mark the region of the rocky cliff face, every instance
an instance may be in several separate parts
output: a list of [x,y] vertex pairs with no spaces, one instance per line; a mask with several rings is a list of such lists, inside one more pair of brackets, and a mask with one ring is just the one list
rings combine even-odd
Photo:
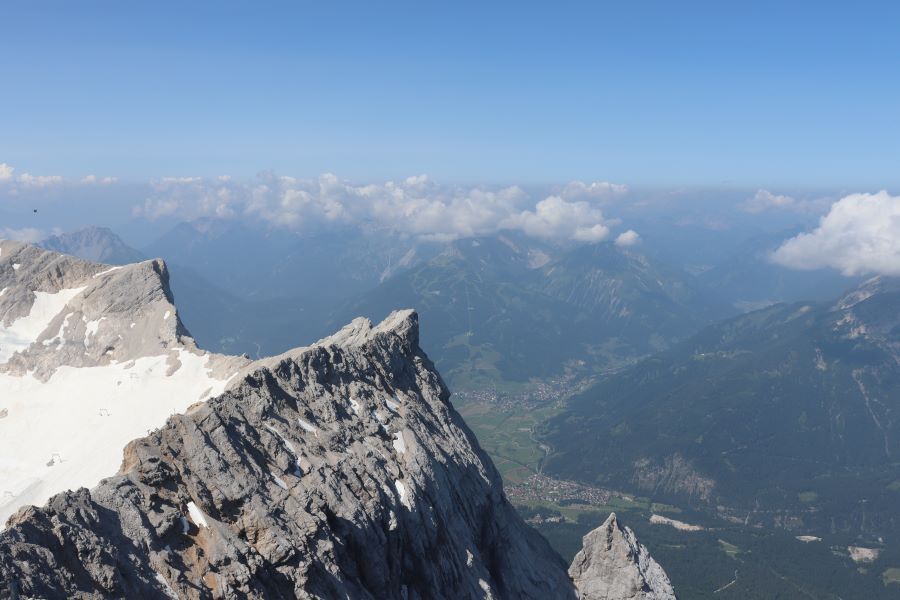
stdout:
[[[313,346],[254,363],[213,356],[205,360],[237,370],[215,396],[159,421],[158,428],[126,445],[118,473],[95,486],[57,493],[42,507],[24,506],[11,516],[0,536],[0,597],[79,598],[478,598],[572,599],[600,588],[599,580],[609,578],[608,590],[631,590],[618,580],[634,581],[633,572],[662,573],[642,547],[637,552],[632,534],[606,522],[607,544],[591,543],[573,566],[574,584],[562,562],[543,539],[520,519],[503,494],[501,478],[449,401],[449,392],[419,346],[418,317],[413,311],[401,311],[375,326],[362,318]],[[144,345],[117,344],[124,362],[77,347],[77,366],[50,361],[48,346],[37,340],[10,360],[0,382],[33,376],[16,366],[39,361],[48,366],[45,380],[33,384],[51,387],[65,369],[107,376],[106,368],[142,369]],[[84,273],[60,267],[56,290],[86,287],[56,315],[90,308],[80,299],[110,272],[87,263],[72,263]],[[187,334],[157,314],[170,299],[165,292],[162,299],[153,294],[142,340],[158,340],[157,331],[170,332],[183,360],[189,344]],[[15,251],[18,278],[30,250],[3,246],[3,255]],[[35,283],[17,280],[16,294],[33,302]],[[175,376],[186,364],[167,374],[141,375],[146,383]],[[37,254],[27,260],[59,265],[62,258]],[[26,407],[15,403],[4,428]],[[666,598],[674,596],[607,596],[603,598]],[[43,263],[38,280],[55,270]],[[147,286],[123,286],[119,291],[146,290]],[[53,321],[47,330],[69,331]],[[20,319],[8,317],[4,325],[11,328]],[[43,401],[39,394],[26,397],[33,402]],[[86,401],[76,394],[65,402]],[[26,435],[21,444],[38,443]]]
[[182,412],[194,403],[222,393],[227,382],[250,360],[211,354],[198,349],[179,319],[169,288],[166,265],[159,260],[119,267],[91,263],[16,242],[4,241],[0,243],[0,525],[22,504],[42,504],[59,491],[94,485],[117,469],[124,444],[162,425],[170,414]]
[[170,420],[162,429],[128,446],[121,473],[93,489],[59,494],[43,509],[28,508],[13,516],[0,540],[0,572],[30,596],[119,596],[173,593],[178,597],[459,598],[574,598],[562,564],[542,539],[526,527],[503,496],[499,476],[448,402],[449,393],[418,346],[418,318],[410,311],[395,314],[376,328],[361,319],[320,344],[256,365],[226,393]]
[[632,529],[620,527],[613,512],[604,524],[584,537],[582,550],[575,556],[569,572],[577,588],[579,598],[583,600],[669,600],[675,598],[674,591],[668,577],[660,566],[650,555],[646,547],[638,543]]

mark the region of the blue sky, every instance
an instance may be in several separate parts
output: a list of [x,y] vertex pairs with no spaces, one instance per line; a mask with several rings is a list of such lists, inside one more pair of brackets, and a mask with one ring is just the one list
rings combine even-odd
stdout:
[[537,183],[578,179],[622,182],[631,185],[712,185],[822,187],[873,189],[898,186],[900,175],[900,4],[893,2],[653,2],[529,3],[403,2],[327,3],[4,2],[0,31],[0,160],[27,172],[73,176],[94,173],[128,179],[189,175],[250,177],[265,168],[302,177],[330,172],[365,182],[425,173],[446,182]]

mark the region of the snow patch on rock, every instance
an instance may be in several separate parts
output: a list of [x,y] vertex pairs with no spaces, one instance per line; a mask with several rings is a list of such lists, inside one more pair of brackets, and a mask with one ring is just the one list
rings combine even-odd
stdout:
[[402,454],[406,452],[406,444],[402,432],[395,432],[393,437],[392,444],[396,452]]
[[208,528],[208,523],[205,515],[193,501],[189,501],[187,505],[188,510],[190,518],[198,527]]
[[114,272],[119,270],[123,268],[122,266],[115,266],[98,273],[94,275],[93,276],[94,279],[99,278],[106,275]]
[[307,432],[312,433],[317,433],[317,429],[311,424],[307,421],[303,419],[298,418],[298,422],[302,429]]
[[413,509],[409,498],[409,494],[405,484],[399,480],[395,480],[395,487],[400,499],[401,504],[409,510],[412,511]]
[[33,292],[34,300],[29,314],[14,321],[6,327],[0,322],[0,364],[5,363],[15,353],[26,349],[34,343],[44,333],[51,323],[66,307],[69,302],[87,288],[84,287],[59,290],[57,293]]
[[25,504],[41,505],[54,494],[69,489],[94,486],[102,479],[117,471],[122,459],[122,449],[129,442],[164,424],[172,413],[181,413],[198,400],[221,394],[226,387],[227,379],[216,379],[209,370],[209,357],[180,349],[175,351],[182,368],[166,377],[168,355],[140,358],[131,363],[79,368],[60,366],[45,384],[30,374],[21,377],[0,373],[0,409],[8,411],[8,416],[0,421],[0,527],[17,508]]

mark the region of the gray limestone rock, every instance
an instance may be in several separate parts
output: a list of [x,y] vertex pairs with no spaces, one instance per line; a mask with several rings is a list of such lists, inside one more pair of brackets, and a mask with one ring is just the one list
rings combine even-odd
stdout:
[[499,475],[448,401],[449,393],[418,345],[418,321],[414,311],[396,312],[376,328],[359,319],[331,338],[252,367],[225,394],[196,406],[189,414],[173,416],[162,429],[127,446],[121,472],[92,489],[57,494],[44,508],[26,507],[13,516],[0,536],[0,579],[14,583],[23,595],[50,598],[148,597],[211,598],[575,598],[564,564],[539,535],[524,524],[504,496]]
[[19,378],[28,372],[46,382],[59,367],[94,367],[168,354],[176,371],[179,351],[207,355],[210,370],[231,377],[223,393],[169,418],[163,426],[126,446],[120,471],[93,488],[56,493],[43,507],[20,507],[0,533],[0,598],[331,598],[408,600],[442,598],[655,600],[674,597],[667,577],[629,530],[618,528],[614,516],[588,536],[570,571],[542,537],[524,523],[504,495],[500,476],[450,402],[448,389],[419,345],[418,317],[414,311],[397,311],[376,327],[363,318],[311,346],[259,361],[209,354],[198,349],[177,316],[163,261],[148,261],[115,269],[13,242],[0,242],[0,324],[6,326],[29,314],[41,295],[79,288],[33,342],[10,354],[0,373]]
[[[203,355],[179,318],[168,284],[168,271],[164,262],[158,259],[117,267],[88,262],[19,242],[1,241],[0,249],[0,325],[8,325],[30,313],[39,294],[58,294],[67,290],[84,290],[72,297],[31,345],[14,353],[6,361],[0,360],[0,371],[18,375],[31,371],[38,379],[47,380],[59,366],[85,367],[127,362],[141,357],[172,353],[176,348]],[[232,371],[249,362],[241,357],[228,357],[210,354],[213,372]]]
[[575,557],[569,571],[581,600],[675,600],[675,593],[667,576],[660,566],[650,555],[646,547],[639,543],[631,529],[620,527],[613,512],[604,523],[583,538],[583,548]]

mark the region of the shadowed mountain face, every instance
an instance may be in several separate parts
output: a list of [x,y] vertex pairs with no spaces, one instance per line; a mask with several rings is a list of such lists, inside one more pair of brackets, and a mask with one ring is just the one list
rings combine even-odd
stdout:
[[528,282],[533,277],[531,260],[545,260],[539,247],[533,249],[516,247],[500,238],[479,238],[455,241],[434,259],[389,279],[359,300],[342,310],[342,315],[357,314],[379,317],[393,305],[415,305],[423,316],[436,325],[426,332],[423,343],[451,379],[462,378],[488,381],[506,378],[524,380],[532,376],[548,375],[558,370],[561,363],[580,355],[577,343],[567,347],[561,341],[576,334],[576,330],[556,317],[565,311],[565,304],[533,289]]
[[[452,382],[467,386],[489,386],[501,382],[556,376],[571,367],[587,372],[616,367],[670,346],[724,312],[716,299],[701,294],[693,276],[609,243],[560,247],[510,232],[452,242],[434,257],[436,246],[383,235],[341,232],[305,238],[283,232],[263,232],[214,220],[181,224],[148,250],[169,260],[172,286],[185,322],[201,345],[217,351],[262,356],[284,352],[299,340],[308,343],[359,314],[378,320],[398,306],[416,306],[433,324],[423,342]],[[119,256],[140,256],[104,230],[103,247],[119,249]],[[53,242],[77,256],[93,256],[95,245]],[[74,240],[98,238],[95,230],[84,230],[65,239]]]
[[704,309],[716,303],[702,300],[690,276],[609,244],[586,245],[567,249],[553,248],[521,237],[506,234],[494,237],[458,240],[438,256],[390,279],[342,312],[379,317],[395,304],[418,305],[420,312],[434,324],[422,342],[453,382],[488,382],[506,379],[520,381],[559,374],[565,365],[589,363],[592,367],[609,367],[668,346],[674,341],[694,332],[714,314]]
[[603,482],[706,505],[722,504],[759,510],[752,518],[771,523],[773,516],[768,510],[817,508],[798,517],[805,525],[822,526],[834,515],[840,528],[889,526],[897,499],[894,482],[900,480],[900,406],[895,392],[900,383],[900,289],[896,281],[873,279],[832,305],[780,304],[708,328],[677,346],[599,384],[574,399],[567,411],[547,424],[546,437],[556,451],[547,464],[548,470],[570,477]]
[[378,285],[381,281],[407,269],[434,253],[433,245],[399,237],[355,231],[340,231],[304,236],[283,230],[257,228],[213,219],[180,224],[144,250],[150,255],[161,257],[171,266],[173,292],[179,300],[185,320],[200,343],[216,351],[247,354],[256,357],[281,353],[300,343],[310,343],[343,324],[334,319],[336,308]]
[[722,297],[734,308],[741,311],[755,310],[778,302],[817,301],[826,301],[861,283],[862,279],[857,277],[845,277],[836,271],[825,269],[806,271],[793,270],[773,263],[770,256],[785,240],[797,234],[799,230],[789,230],[778,234],[758,235],[746,241],[723,261],[698,276],[699,283]]
[[125,244],[111,229],[100,227],[90,227],[73,232],[53,236],[41,242],[40,246],[48,250],[74,256],[94,262],[113,265],[121,265],[143,261],[147,258],[139,252]]
[[314,306],[330,304],[366,291],[394,273],[401,271],[434,254],[430,244],[418,242],[411,238],[378,233],[368,233],[355,229],[303,235],[280,229],[264,229],[216,220],[201,220],[179,225],[144,250],[148,254],[160,257],[168,262],[189,268],[240,298],[254,300],[264,300],[289,297],[300,298]]
[[631,250],[618,248],[611,244],[596,244],[577,247],[541,269],[535,284],[541,291],[584,312],[590,321],[588,334],[618,338],[641,353],[664,348],[696,331],[704,324],[724,314],[725,310],[714,294],[708,294],[687,274]]
[[[196,268],[184,265],[194,262],[190,242],[176,234],[186,228],[198,235],[192,226],[184,224],[168,235],[182,240],[182,245],[169,252],[177,260],[169,263],[170,287],[178,302],[180,315],[202,347],[218,352],[233,354],[246,353],[256,358],[281,353],[300,342],[310,342],[327,334],[322,315],[328,313],[333,303],[321,301],[317,304],[307,298],[279,297],[256,300],[242,299],[202,275]],[[49,238],[40,244],[43,248],[91,261],[122,265],[143,261],[148,257],[129,246],[110,229],[91,227]],[[223,268],[227,265],[228,255],[216,253],[222,248],[214,246],[203,251],[202,256]],[[242,240],[229,239],[235,244]],[[202,229],[212,236],[216,233]],[[222,275],[213,268],[212,273]],[[183,255],[184,263],[178,261]]]

